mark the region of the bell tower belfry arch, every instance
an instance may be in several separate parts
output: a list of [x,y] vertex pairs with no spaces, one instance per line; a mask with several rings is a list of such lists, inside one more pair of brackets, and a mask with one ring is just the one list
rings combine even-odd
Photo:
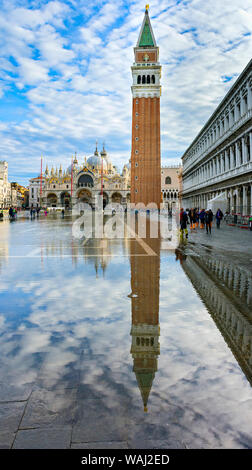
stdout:
[[161,200],[161,167],[160,144],[160,104],[161,88],[160,84],[161,72],[161,66],[159,62],[159,49],[156,44],[149,16],[148,5],[146,5],[145,14],[136,47],[134,49],[135,60],[133,66],[131,67],[133,80],[132,91],[133,104],[132,109],[132,135],[131,158],[131,202],[148,204],[155,203],[159,208]]

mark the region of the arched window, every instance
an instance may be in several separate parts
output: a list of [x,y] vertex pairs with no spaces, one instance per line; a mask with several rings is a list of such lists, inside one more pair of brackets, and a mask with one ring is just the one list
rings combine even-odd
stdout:
[[147,84],[150,84],[150,75],[148,75],[147,78]]
[[167,176],[165,180],[165,184],[171,184],[171,177]]
[[155,75],[152,75],[151,80],[152,78],[152,83],[155,84]]
[[137,84],[141,84],[141,77],[142,76],[138,75],[137,80]]
[[145,84],[146,82],[146,78],[144,74],[142,77],[142,84]]
[[81,175],[78,181],[78,185],[79,187],[81,186],[85,186],[90,185],[88,186],[93,187],[94,185],[93,180],[91,176],[86,174],[82,174],[84,175]]

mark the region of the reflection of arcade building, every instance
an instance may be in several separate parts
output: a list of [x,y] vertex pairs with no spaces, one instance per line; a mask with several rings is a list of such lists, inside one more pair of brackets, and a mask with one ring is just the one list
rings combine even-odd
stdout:
[[[133,368],[141,394],[145,411],[147,411],[147,404],[158,364],[157,358],[160,353],[159,334],[160,336],[159,313],[159,277],[160,263],[159,256],[134,256],[134,247],[136,246],[133,241],[131,249],[131,283],[132,321],[131,334],[132,338],[131,351],[133,359]],[[159,239],[154,241],[159,244]]]
[[[71,166],[66,171],[62,172],[62,165],[59,169],[52,168],[50,172],[47,166],[43,176],[42,200],[39,199],[39,190],[37,201],[33,201],[33,205],[39,204],[44,207],[63,207],[67,208],[78,202],[84,202],[94,206],[96,196],[101,194],[102,189],[103,195],[104,206],[110,203],[117,203],[126,204],[130,199],[130,172],[129,165],[124,165],[121,175],[116,166],[113,166],[111,161],[105,149],[99,154],[96,146],[95,154],[85,159],[83,163],[79,163],[76,156]],[[37,179],[39,186],[39,177]],[[72,193],[72,202],[71,199],[71,191]]]
[[226,261],[202,255],[201,252],[201,257],[187,256],[185,261],[182,262],[182,266],[192,283],[194,287],[206,305],[213,319],[231,350],[250,383],[252,384],[252,333],[251,318],[252,296],[252,275],[241,268]]

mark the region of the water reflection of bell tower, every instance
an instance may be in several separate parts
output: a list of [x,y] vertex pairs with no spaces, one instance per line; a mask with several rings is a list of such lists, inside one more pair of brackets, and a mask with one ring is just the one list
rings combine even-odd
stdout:
[[160,270],[159,247],[159,240],[151,240],[156,245],[151,247],[157,254],[157,256],[134,256],[137,246],[132,242],[131,255],[131,287],[132,291],[131,295],[132,303],[132,324],[131,333],[132,339],[131,352],[133,359],[133,370],[135,374],[141,394],[144,406],[144,411],[147,411],[147,404],[158,364],[157,358],[160,353],[159,334],[160,336],[159,315],[159,280]]

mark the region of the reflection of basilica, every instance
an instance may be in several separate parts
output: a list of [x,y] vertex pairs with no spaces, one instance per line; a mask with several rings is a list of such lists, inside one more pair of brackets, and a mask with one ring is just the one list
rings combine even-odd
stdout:
[[196,256],[192,256],[188,255],[185,260],[181,260],[182,267],[206,306],[222,335],[235,357],[248,380],[252,383],[252,327],[251,323],[252,319],[251,311],[252,303],[252,275],[239,266],[232,263],[228,260],[220,259],[197,250],[197,248],[192,248],[195,252]]
[[158,364],[157,358],[160,353],[159,337],[160,333],[159,318],[159,289],[160,267],[160,239],[149,239],[147,242],[158,256],[152,256],[148,255],[138,256],[139,250],[137,242],[132,240],[130,249],[131,277],[131,292],[132,322],[131,333],[132,339],[131,352],[133,359],[133,368],[141,394],[144,406],[144,411],[147,411],[147,404]]

